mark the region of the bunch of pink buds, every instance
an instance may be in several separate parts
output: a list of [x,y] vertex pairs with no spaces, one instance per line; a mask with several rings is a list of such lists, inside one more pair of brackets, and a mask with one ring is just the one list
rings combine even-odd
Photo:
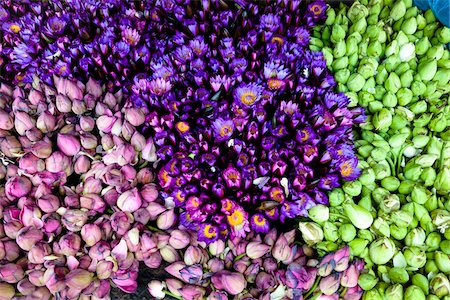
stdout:
[[298,246],[295,242],[296,232],[279,233],[273,228],[267,235],[249,235],[246,239],[236,238],[225,242],[218,240],[205,248],[205,243],[193,243],[183,251],[180,259],[170,264],[164,269],[173,277],[162,281],[153,280],[148,284],[149,294],[158,299],[162,299],[169,295],[177,299],[187,299],[191,300],[204,299],[281,299],[318,299],[327,300],[338,299],[353,300],[360,299],[362,295],[362,290],[357,284],[359,274],[364,266],[361,261],[350,262],[348,246],[324,257],[321,261],[311,258],[315,255],[309,246]]
[[[138,129],[145,123],[146,110],[130,106],[120,91],[114,94],[104,92],[104,88],[91,79],[85,84],[54,77],[54,88],[41,82],[36,78],[32,85],[12,88],[4,84],[0,85],[0,218],[0,287],[2,299],[79,299],[86,296],[95,299],[108,299],[111,283],[126,292],[134,292],[137,287],[139,260],[156,268],[163,258],[169,262],[175,261],[170,233],[153,235],[146,226],[168,230],[176,221],[173,209],[167,209],[165,203],[158,197],[152,165],[156,161],[155,148],[151,139],[146,139]],[[158,252],[151,250],[153,241]],[[175,232],[173,239],[181,239]]]

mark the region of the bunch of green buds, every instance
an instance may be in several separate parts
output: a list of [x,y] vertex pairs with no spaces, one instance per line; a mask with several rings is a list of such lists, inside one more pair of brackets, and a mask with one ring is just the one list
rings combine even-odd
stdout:
[[359,280],[359,285],[365,290],[364,299],[439,299],[449,295],[448,278],[450,271],[450,116],[450,52],[443,46],[450,41],[450,29],[442,26],[435,18],[431,11],[421,12],[412,5],[412,0],[393,1],[361,0],[353,3],[350,8],[341,2],[339,8],[327,10],[328,18],[325,25],[316,27],[311,38],[312,49],[323,51],[329,68],[333,71],[339,90],[349,96],[353,104],[365,107],[368,121],[355,130],[355,144],[360,160],[358,167],[362,170],[360,178],[329,193],[330,208],[318,206],[309,211],[309,219],[301,222],[300,227],[304,241],[320,252],[334,251],[344,245],[349,245],[351,256],[364,258],[366,268]]

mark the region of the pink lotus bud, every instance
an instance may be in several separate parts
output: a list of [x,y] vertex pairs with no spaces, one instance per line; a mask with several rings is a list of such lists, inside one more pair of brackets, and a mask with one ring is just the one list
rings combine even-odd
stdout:
[[19,247],[24,250],[29,251],[32,247],[32,246],[43,239],[43,233],[41,230],[37,229],[34,227],[29,226],[27,227],[21,228],[17,234],[16,241]]
[[81,147],[80,142],[78,138],[72,135],[68,134],[59,134],[58,132],[57,139],[57,145],[60,150],[66,155],[70,156],[74,156],[80,151]]
[[99,195],[90,193],[91,194],[86,194],[80,197],[80,206],[81,208],[85,208],[89,210],[94,212],[98,212],[102,213],[105,209],[106,205],[102,199]]
[[114,213],[111,217],[110,221],[112,229],[120,236],[125,234],[129,229],[133,220],[133,216],[128,212],[119,211],[119,212]]
[[332,295],[339,289],[340,285],[340,281],[342,274],[340,273],[334,273],[322,278],[321,279],[319,285],[320,290],[323,294],[328,295]]
[[272,246],[274,245],[276,240],[277,240],[277,235],[278,237],[277,230],[274,228],[273,228],[266,234],[264,239],[264,243],[270,246]]
[[79,100],[83,99],[83,93],[81,88],[73,81],[66,79],[60,78],[59,80],[55,81],[55,86],[58,93],[61,94],[66,95],[69,99],[73,100],[74,99],[79,99]]
[[154,162],[157,160],[156,149],[152,139],[147,139],[146,145],[142,150],[142,158],[150,162]]
[[157,227],[162,230],[167,230],[173,226],[176,220],[176,217],[173,209],[171,209],[164,212],[157,218],[156,223]]
[[334,270],[338,272],[341,272],[347,269],[348,267],[349,262],[350,248],[349,246],[346,246],[338,250],[334,253],[334,259],[336,263]]
[[2,282],[1,284],[0,282],[0,295],[2,295],[2,298],[6,300],[11,299],[13,299],[15,295],[15,290],[14,286],[7,283]]
[[31,129],[35,127],[36,123],[36,121],[32,118],[25,112],[21,111],[16,111],[14,114],[14,125],[15,129],[19,135],[24,135],[26,131]]
[[64,278],[68,271],[66,268],[58,267],[49,267],[45,272],[43,277],[45,284],[45,285],[49,290],[52,293],[60,292],[61,291],[66,287],[66,282],[65,284]]
[[23,277],[24,279],[24,272],[21,266],[11,263],[6,263],[8,264],[4,264],[0,265],[0,280],[1,280],[8,283],[15,283],[19,282]]
[[50,112],[46,111],[45,111],[41,113],[37,119],[36,126],[41,132],[46,133],[51,132],[55,129],[56,125],[56,118]]
[[182,249],[188,246],[190,242],[190,238],[189,234],[185,231],[179,230],[173,230],[170,234],[169,244],[175,249]]
[[20,158],[19,163],[19,168],[23,170],[27,173],[30,174],[34,174],[34,173],[43,171],[45,168],[45,162],[41,159],[40,159],[31,153],[26,154]]
[[96,148],[98,144],[98,140],[96,136],[91,133],[85,132],[86,133],[81,133],[80,136],[81,146],[85,149],[89,150],[94,149]]
[[257,274],[255,281],[257,288],[264,291],[265,290],[269,290],[273,288],[277,285],[277,282],[274,276],[265,272],[261,272]]
[[252,264],[248,266],[244,273],[245,279],[246,277],[247,282],[252,283],[254,283],[257,275],[260,269],[260,264],[258,263],[253,262]]
[[164,290],[165,286],[164,285],[161,281],[153,280],[148,283],[148,290],[151,295],[157,299],[161,299],[165,298],[166,295],[163,290]]
[[284,235],[280,235],[272,249],[272,254],[275,259],[282,262],[288,259],[291,255],[291,251],[292,251],[288,244],[286,237]]
[[95,105],[95,113],[97,116],[101,116],[106,115],[111,116],[112,114],[112,112],[105,103],[100,102],[96,102]]
[[65,279],[67,286],[68,286],[73,289],[80,290],[81,290],[89,286],[93,280],[93,274],[88,271],[81,269],[76,269],[72,271],[71,271],[66,275]]
[[94,245],[101,240],[101,232],[100,227],[94,224],[86,224],[82,227],[81,232],[81,236],[82,238],[85,242],[88,247],[90,247]]
[[132,136],[130,142],[136,151],[141,152],[144,148],[146,145],[146,141],[145,137],[141,134],[139,132],[135,131]]
[[177,251],[172,247],[168,245],[169,246],[166,246],[161,249],[160,248],[160,253],[163,260],[167,262],[172,263],[180,259],[180,257]]
[[33,89],[31,89],[28,96],[28,100],[29,100],[31,104],[36,105],[37,105],[41,102],[44,102],[45,100],[45,99],[41,92],[37,90]]
[[5,186],[5,190],[6,196],[10,197],[11,198],[19,198],[27,195],[31,190],[31,183],[29,179],[25,177],[21,176],[11,177],[6,183]]
[[64,198],[64,202],[65,206],[71,208],[75,208],[79,207],[80,203],[79,202],[79,196],[78,194],[74,194],[72,195],[68,195]]
[[56,196],[52,194],[46,194],[41,197],[37,200],[37,204],[38,206],[43,212],[48,213],[56,212],[60,206],[60,202],[57,196]]
[[3,260],[5,257],[6,256],[5,247],[3,243],[3,242],[0,241],[0,260]]
[[[207,299],[205,300],[226,300],[228,299],[228,295],[226,293],[222,292],[219,292],[215,291],[211,293],[210,293]],[[260,300],[264,300],[266,299],[262,299]]]
[[92,117],[86,116],[82,116],[80,117],[80,121],[79,123],[82,130],[86,132],[89,132],[93,130],[95,126],[95,121]]
[[267,272],[274,271],[278,268],[278,265],[275,259],[271,257],[269,257],[265,259],[264,258],[263,267]]
[[0,109],[0,129],[4,130],[8,130],[8,131],[14,128],[14,120],[11,115]]
[[80,231],[83,225],[87,222],[88,216],[86,212],[80,210],[74,209],[70,209],[72,210],[68,210],[62,215],[61,220],[64,226],[70,231],[76,232]]
[[133,216],[136,222],[143,224],[147,224],[150,220],[150,215],[146,208],[141,208],[139,209],[133,213]]
[[107,92],[104,97],[103,101],[108,107],[113,108],[118,104],[118,99],[112,93],[108,92]]
[[147,184],[142,187],[141,192],[142,198],[147,202],[151,202],[155,201],[158,197],[158,192],[157,188],[155,184],[149,183],[151,184]]
[[[138,183],[145,185],[150,183],[153,182],[154,178],[154,175],[150,168],[141,168],[137,174],[137,179]],[[141,193],[142,195],[142,191],[141,189]],[[145,200],[144,196],[143,197]]]
[[34,144],[31,149],[31,152],[36,156],[39,158],[44,159],[49,157],[52,153],[52,147],[51,143],[47,140],[44,139],[43,141],[39,141]]
[[23,225],[26,226],[32,226],[39,227],[35,225],[41,224],[41,220],[42,214],[38,207],[34,205],[23,205],[23,206],[20,212],[19,218]]
[[252,259],[256,259],[261,257],[268,253],[270,248],[270,246],[263,244],[260,242],[249,242],[251,243],[247,244],[246,251],[248,257]]
[[138,272],[137,270],[133,270],[127,269],[129,270],[120,270],[114,273],[112,279],[115,285],[123,291],[127,293],[132,293],[136,292],[137,288],[137,282]]
[[75,173],[80,175],[85,173],[90,169],[91,165],[89,158],[83,155],[77,158],[74,165],[74,171]]
[[36,287],[27,279],[22,279],[22,280],[18,282],[17,287],[18,291],[23,295],[31,295],[36,289]]
[[97,100],[103,93],[103,92],[102,88],[98,82],[91,78],[90,77],[88,81],[86,84],[86,92],[91,95],[93,95]]
[[14,240],[10,240],[12,241],[4,241],[3,243],[5,251],[5,257],[8,262],[11,262],[16,260],[19,256],[21,251],[20,250],[20,249]]
[[182,280],[187,283],[198,284],[202,280],[203,274],[203,270],[201,265],[198,264],[190,266],[187,266],[183,268],[179,271],[181,276]]
[[183,280],[182,276],[181,278],[180,270],[187,266],[186,265],[184,262],[178,261],[176,262],[175,262],[166,267],[165,270],[167,272],[171,275],[181,280]]
[[20,156],[23,152],[22,146],[18,139],[13,136],[7,136],[6,138],[1,141],[0,146],[1,151],[8,157],[11,158],[20,157]]
[[81,239],[79,235],[73,233],[69,233],[64,235],[59,239],[58,243],[53,243],[53,251],[57,254],[59,254],[67,256],[76,256],[81,247]]
[[125,180],[130,181],[130,182],[135,180],[136,178],[137,173],[134,167],[133,167],[129,165],[124,165],[120,170],[123,175],[125,179]]
[[97,128],[102,132],[105,133],[110,133],[117,119],[116,117],[109,116],[105,115],[101,115],[96,121]]
[[234,269],[240,273],[244,273],[247,268],[251,263],[251,262],[248,257],[244,257],[234,262],[233,267]]
[[101,241],[97,243],[89,249],[89,256],[93,259],[98,261],[106,259],[109,255],[110,257],[111,250],[110,252],[111,248],[110,245],[106,242],[105,241]]
[[113,135],[107,134],[106,134],[102,136],[101,140],[102,148],[106,151],[112,150],[115,145],[114,144],[114,142],[112,136]]
[[97,278],[100,279],[106,279],[110,278],[112,271],[112,270],[114,266],[113,262],[104,260],[102,260],[97,264],[96,269]]
[[150,202],[146,208],[150,214],[150,220],[153,221],[157,219],[162,212],[166,211],[166,208],[162,205],[156,202]]
[[36,128],[32,128],[32,129],[26,131],[26,137],[32,142],[36,142],[42,139],[43,135],[43,134],[40,130]]
[[363,261],[355,261],[347,268],[349,269],[344,270],[341,280],[341,286],[351,288],[357,286],[358,280],[359,275],[361,270],[365,267]]
[[42,270],[33,270],[29,273],[28,274],[28,278],[31,283],[36,286],[39,287],[45,286],[44,277],[44,271]]
[[137,228],[133,228],[127,232],[124,236],[124,238],[127,244],[128,249],[132,252],[136,252],[137,251],[139,247],[140,237],[139,229]]
[[184,285],[184,283],[177,279],[171,278],[167,278],[165,281],[167,288],[173,295],[178,296],[180,297],[181,295],[179,292],[179,291]]
[[125,240],[123,239],[121,239],[119,243],[112,249],[111,254],[118,262],[125,260],[127,258],[128,248]]
[[72,103],[72,112],[77,115],[81,115],[87,111],[86,103],[84,101],[80,100],[73,100]]
[[70,99],[66,96],[61,94],[56,96],[55,105],[59,112],[63,113],[67,113],[71,112],[72,108],[72,103]]
[[94,292],[92,297],[90,298],[93,300],[97,300],[108,299],[108,298],[110,294],[110,290],[111,288],[109,280],[99,280],[99,284],[95,291]]
[[223,271],[219,272],[215,274],[211,277],[211,281],[217,290],[218,289],[224,290],[228,293],[232,295],[236,295],[242,292],[247,286],[247,282],[242,274],[223,270]]
[[343,298],[343,300],[360,300],[363,295],[364,291],[362,288],[357,285],[357,286],[350,288],[349,287]]
[[209,250],[211,254],[211,255],[215,256],[219,256],[220,254],[224,252],[225,246],[225,242],[219,239],[220,240],[218,240],[210,244],[209,245]]
[[129,190],[125,192],[120,195],[117,201],[117,205],[122,211],[129,212],[133,212],[139,209],[142,205],[142,199],[137,188],[133,188],[132,190]]
[[207,265],[208,265],[209,270],[213,273],[215,273],[219,272],[223,270],[225,266],[224,265],[224,261],[218,258],[214,258],[210,260],[209,260]]
[[160,249],[168,245],[168,244],[170,237],[166,232],[161,232],[163,233],[155,233],[154,236],[156,237],[157,241],[157,247]]
[[137,158],[136,152],[132,146],[128,144],[121,144],[123,145],[119,145],[116,151],[117,155],[117,163],[121,166],[122,166],[135,163]]
[[159,251],[157,252],[151,253],[144,261],[145,264],[148,268],[155,269],[160,267],[162,260],[162,258],[160,253]]
[[53,252],[49,245],[41,242],[32,246],[29,252],[28,253],[28,259],[31,263],[36,264],[43,264],[45,261],[44,257],[49,255]]
[[93,177],[90,177],[86,179],[84,183],[83,192],[85,194],[89,194],[91,193],[96,194],[100,194],[102,190],[102,185],[100,180]]
[[129,122],[125,121],[124,121],[121,128],[121,132],[120,134],[123,139],[129,142],[131,139],[133,135],[136,130]]
[[23,224],[19,221],[15,220],[11,220],[11,221],[5,223],[4,225],[4,229],[6,236],[12,239],[16,239],[18,232],[23,226]]
[[181,295],[182,299],[189,300],[200,300],[204,299],[204,296],[206,292],[204,288],[199,286],[193,285],[185,285],[179,292]]
[[61,152],[57,151],[55,151],[45,160],[46,166],[46,170],[51,172],[54,173],[62,172],[66,172],[66,174],[70,175],[70,174],[69,170],[71,166],[71,160],[65,155]]
[[128,122],[132,125],[136,127],[137,127],[141,125],[145,122],[145,115],[142,109],[136,108],[132,107],[134,108],[128,108],[125,112],[125,117]]

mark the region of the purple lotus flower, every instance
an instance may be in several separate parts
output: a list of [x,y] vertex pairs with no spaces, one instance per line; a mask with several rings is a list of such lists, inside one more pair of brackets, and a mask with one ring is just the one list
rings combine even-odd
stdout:
[[247,85],[243,85],[237,88],[234,93],[234,99],[236,104],[242,107],[248,108],[252,107],[260,100],[261,96],[262,88],[259,86],[255,84],[251,84]]
[[56,37],[61,35],[65,29],[67,22],[62,18],[56,16],[52,16],[54,17],[49,18],[46,25],[45,29],[45,33],[50,37]]
[[219,142],[227,140],[233,135],[233,133],[235,126],[232,120],[227,120],[221,119],[219,118],[214,121],[212,125],[214,129],[214,133],[217,141]]

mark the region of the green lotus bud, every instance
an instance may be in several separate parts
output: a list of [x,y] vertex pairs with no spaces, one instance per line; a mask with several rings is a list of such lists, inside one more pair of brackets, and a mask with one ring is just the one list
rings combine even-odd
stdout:
[[444,209],[436,209],[431,212],[431,215],[432,221],[435,226],[439,228],[447,228],[447,227],[450,223],[450,212]]
[[407,71],[402,74],[401,74],[400,78],[401,84],[401,86],[405,88],[409,88],[411,85],[413,81],[413,77],[414,71],[412,70],[407,70]]
[[367,28],[365,36],[366,36],[371,40],[378,40],[378,38],[383,28],[376,24],[371,24],[370,23],[368,19],[367,21],[369,25]]
[[425,266],[425,273],[435,273],[433,274],[439,273],[439,268],[438,268],[436,263],[435,260],[429,259],[428,259]]
[[381,65],[377,68],[378,73],[376,75],[376,83],[380,85],[383,85],[389,75],[389,74],[385,67]]
[[441,236],[439,233],[435,232],[431,232],[427,237],[425,243],[427,246],[429,251],[434,251],[439,249],[441,241]]
[[424,82],[429,81],[434,77],[437,71],[437,61],[435,60],[427,60],[420,63],[419,62],[418,69],[418,73]]
[[385,160],[387,156],[389,151],[388,149],[378,148],[374,148],[371,153],[371,157],[377,162],[380,162]]
[[408,265],[414,268],[421,268],[426,265],[427,260],[426,253],[419,248],[417,247],[408,247],[403,250],[403,253]]
[[329,241],[322,241],[324,242],[320,242],[314,245],[315,249],[317,249],[319,254],[319,256],[323,256],[327,254],[328,253],[338,250],[339,246],[339,245],[333,242]]
[[374,200],[376,203],[380,203],[384,198],[389,196],[391,195],[389,191],[384,188],[378,187],[372,192],[372,196]]
[[396,95],[399,103],[399,105],[404,106],[408,105],[412,100],[413,98],[413,93],[410,89],[406,88],[400,88],[397,93]]
[[449,274],[450,272],[450,256],[440,251],[436,251],[435,254],[435,260],[436,264],[440,271],[446,274]]
[[323,230],[324,236],[327,241],[331,241],[334,242],[339,238],[338,227],[334,224],[330,222],[325,222],[323,225]]
[[[432,211],[438,208],[439,202],[438,204],[438,200],[436,194],[433,194],[427,201],[424,206],[428,211]],[[426,170],[431,169],[435,172],[433,168],[431,167],[430,168],[426,168],[428,169]],[[431,183],[430,187],[432,185]],[[434,180],[433,181],[434,183]]]
[[346,33],[342,26],[337,23],[334,23],[332,27],[332,32],[330,38],[330,39],[333,43],[337,43],[339,41],[344,39],[346,34]]
[[363,35],[366,30],[367,26],[367,22],[365,18],[361,18],[363,19],[359,19],[350,26],[349,31],[350,33],[357,32]]
[[339,206],[342,204],[345,199],[345,195],[342,189],[338,188],[334,189],[328,194],[328,195],[330,206],[334,207]]
[[441,132],[445,130],[447,126],[447,122],[446,117],[443,113],[439,113],[431,120],[428,126],[430,129],[431,130],[435,132]]
[[346,54],[347,56],[351,55],[355,53],[357,53],[358,49],[358,40],[356,37],[352,36],[351,36],[347,38],[346,43]]
[[346,45],[344,40],[340,40],[334,45],[333,54],[334,58],[338,58],[343,57],[346,53]]
[[420,30],[424,29],[427,23],[426,20],[422,14],[418,14],[416,17],[417,23],[417,29]]
[[434,38],[434,34],[439,25],[438,21],[433,23],[428,23],[425,27],[423,31],[424,35],[430,38],[433,45],[438,43],[438,40],[435,36]]
[[308,217],[313,221],[317,223],[321,223],[327,221],[329,218],[329,208],[326,206],[321,204],[317,204],[309,209],[308,212]]
[[394,114],[391,126],[390,127],[393,131],[399,130],[403,128],[406,128],[409,124],[409,122],[405,117],[398,114]]
[[405,211],[400,210],[398,211],[394,211],[391,215],[391,219],[397,226],[407,228],[411,223],[413,219],[413,216]]
[[436,179],[434,183],[434,188],[435,186],[436,190],[442,193],[448,193],[450,190],[450,169],[447,167],[443,167],[439,172],[436,177]]
[[411,199],[415,202],[419,204],[423,204],[427,201],[429,194],[428,196],[427,190],[423,187],[419,186],[415,186],[412,191],[411,194]]
[[330,40],[331,32],[331,28],[327,26],[323,28],[321,35],[321,40],[325,42],[328,42]]
[[430,140],[428,145],[426,149],[426,152],[430,154],[435,154],[439,156],[441,155],[441,150],[443,146],[443,142],[438,139],[437,137],[433,136]]
[[354,226],[350,224],[344,224],[339,227],[339,234],[343,242],[349,242],[353,240],[356,236],[356,230]]
[[399,51],[399,55],[400,61],[404,62],[408,62],[415,57],[416,52],[415,51],[415,47],[413,43],[409,42],[401,46]]
[[364,291],[372,290],[378,282],[378,278],[373,275],[369,273],[361,273],[358,279],[358,284]]
[[424,148],[428,143],[430,139],[430,137],[425,135],[418,135],[413,132],[413,135],[415,135],[412,140],[414,147],[419,148]]
[[444,45],[438,44],[440,45],[435,45],[428,49],[426,55],[429,60],[437,60],[441,59],[444,53]]
[[[404,170],[404,174],[405,178],[409,180],[416,181],[420,178],[420,176],[422,169],[420,166],[414,164],[410,164],[409,166],[408,164]],[[411,157],[415,155],[415,153],[412,153],[412,155],[408,155],[407,157]]]
[[384,197],[380,203],[379,208],[383,211],[389,213],[400,209],[400,200],[398,196],[394,194]]
[[446,275],[440,273],[436,275],[431,279],[430,284],[431,292],[440,298],[441,298],[450,294],[450,283]]
[[399,52],[400,48],[397,40],[392,40],[386,47],[385,52],[385,56],[388,57],[393,55],[397,55]]
[[424,293],[420,288],[414,285],[410,285],[412,286],[407,287],[405,292],[404,295],[404,299],[425,300],[426,300],[425,294]]
[[398,56],[389,56],[384,62],[385,67],[388,72],[393,72],[397,69],[401,62]]
[[[428,82],[427,85],[425,92],[423,96],[430,98],[433,96],[436,91],[437,87],[437,82],[431,81],[433,82]],[[435,99],[437,98],[432,98]]]
[[353,256],[360,256],[361,254],[366,248],[369,242],[368,241],[361,238],[356,238],[349,242],[349,244],[352,257]]
[[422,274],[416,273],[418,274],[414,274],[412,278],[412,284],[419,287],[424,293],[424,294],[428,294],[429,292],[429,283],[427,278]]
[[439,69],[436,73],[433,79],[433,81],[436,81],[439,87],[440,86],[445,86],[449,83],[450,79],[450,69]]
[[[425,168],[424,168],[420,176],[420,178],[423,182],[423,185],[427,187],[433,186],[437,176],[435,169],[432,167],[427,167]],[[427,200],[428,201],[430,198]]]
[[391,18],[395,21],[397,21],[403,18],[406,12],[406,6],[404,2],[402,1],[396,1],[394,5],[391,9],[390,14],[390,18]]
[[450,241],[448,240],[443,240],[445,241],[441,241],[441,243],[439,245],[440,250],[444,253],[448,255],[450,255]]
[[323,240],[324,236],[322,229],[318,224],[311,222],[302,222],[300,223],[299,224],[299,228],[301,232],[303,240],[307,243],[306,244],[310,246],[316,244],[321,241]]
[[450,240],[450,228],[446,228],[444,232],[444,237],[449,240]]
[[423,229],[419,227],[420,228],[415,228],[409,232],[405,238],[405,244],[408,246],[422,246],[425,242],[426,238],[426,234],[424,230]]
[[427,9],[429,10],[425,11],[424,15],[427,23],[432,23],[437,21],[435,16],[432,10],[431,9]]
[[427,102],[423,100],[420,100],[410,105],[409,108],[414,114],[420,114],[427,111]]
[[387,130],[392,123],[392,116],[391,112],[388,109],[384,108],[374,114],[372,118],[372,123],[376,130],[378,131],[382,131]]
[[424,206],[417,203],[413,203],[414,207],[414,214],[419,222],[421,220],[424,218],[428,219],[429,214],[425,207]]
[[326,14],[327,18],[325,22],[326,25],[329,26],[333,25],[336,18],[336,13],[334,9],[330,7],[326,10]]
[[383,109],[383,103],[375,100],[368,103],[368,109],[371,114],[373,114]]
[[419,96],[423,95],[426,91],[426,85],[421,81],[414,81],[411,85],[411,90],[415,96]]
[[332,65],[333,71],[335,71],[335,72],[342,69],[346,69],[348,66],[348,58],[349,57],[345,56],[334,60],[333,61],[331,65]]
[[376,218],[378,219],[375,219],[371,227],[371,229],[378,235],[376,236],[381,236],[390,237],[390,229],[389,225],[385,220],[381,218]]
[[[374,148],[372,145],[366,145],[359,147],[357,150],[359,155],[360,155],[365,158],[369,157],[371,152]],[[372,180],[371,184],[373,182]]]
[[431,46],[431,44],[429,41],[428,37],[424,37],[417,41],[415,49],[417,55],[421,55],[420,56],[425,54]]
[[370,212],[366,209],[362,207],[352,203],[348,203],[350,204],[345,204],[343,205],[344,211],[346,215],[355,227],[359,228],[360,229],[365,229],[370,227],[373,221],[373,218]]
[[358,53],[354,53],[349,56],[349,66],[352,67],[356,67],[358,63],[359,59],[358,57]]
[[400,185],[400,181],[396,178],[398,177],[391,176],[389,176],[382,179],[381,184],[382,187],[392,192],[397,190]]
[[384,97],[383,98],[383,105],[386,107],[395,107],[397,104],[397,98],[395,94],[389,91],[390,92],[385,93]]
[[373,233],[370,230],[364,229],[363,230],[359,230],[357,234],[359,238],[361,238],[370,242],[372,242],[373,241],[375,237]]
[[402,300],[403,298],[403,286],[400,284],[397,284],[390,286],[386,289],[385,294],[386,299],[398,300]]
[[363,87],[365,83],[365,79],[364,78],[361,74],[357,73],[352,73],[354,74],[351,74],[347,82],[347,86],[349,90],[349,91],[356,92],[360,91]]
[[383,48],[380,42],[376,40],[369,43],[367,50],[367,55],[374,57],[380,57],[383,51]]
[[417,22],[415,17],[410,17],[412,18],[407,19],[402,23],[401,30],[407,34],[411,35],[415,33],[417,29]]
[[450,28],[444,26],[444,27],[439,28],[436,32],[436,35],[439,40],[440,43],[445,44],[450,43]]
[[411,193],[413,188],[415,184],[415,183],[409,180],[405,180],[401,182],[399,187],[398,189],[399,193],[404,194],[402,195],[407,195]]
[[378,265],[383,265],[387,263],[394,256],[396,247],[395,248],[395,244],[388,238],[384,237],[378,239],[371,243],[369,250],[370,257],[373,262],[374,263]]
[[390,73],[384,85],[387,91],[389,91],[395,94],[401,88],[401,84],[400,79],[396,73]]
[[347,69],[341,69],[336,72],[334,76],[335,76],[336,83],[337,82],[342,84],[346,84],[350,76],[351,72]]
[[331,48],[325,47],[323,49],[322,47],[322,52],[326,61],[327,67],[331,67],[332,63],[334,59]]
[[352,22],[354,22],[362,18],[366,18],[369,14],[369,11],[367,7],[363,5],[358,2],[354,2],[352,6],[349,9],[347,13],[347,15],[348,19]]
[[359,63],[358,73],[360,73],[366,79],[373,76],[376,72],[377,69],[379,65],[377,61],[373,58],[369,57],[364,57]]
[[408,283],[409,277],[408,272],[403,268],[398,267],[394,267],[389,270],[389,278],[390,278],[392,282],[396,283],[405,284],[407,281]]

